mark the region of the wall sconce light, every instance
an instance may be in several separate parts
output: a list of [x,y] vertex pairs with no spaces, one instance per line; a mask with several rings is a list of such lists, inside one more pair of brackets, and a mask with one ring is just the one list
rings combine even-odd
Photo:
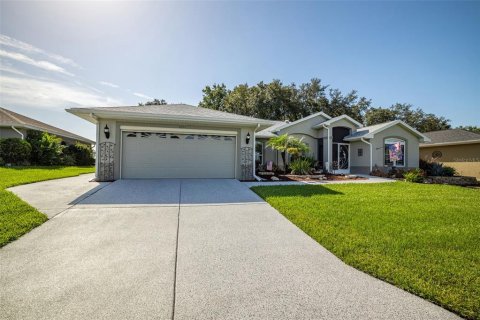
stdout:
[[110,135],[110,131],[108,125],[105,125],[104,132],[106,139],[109,139]]
[[246,144],[249,144],[250,140],[250,133],[248,132],[246,136]]

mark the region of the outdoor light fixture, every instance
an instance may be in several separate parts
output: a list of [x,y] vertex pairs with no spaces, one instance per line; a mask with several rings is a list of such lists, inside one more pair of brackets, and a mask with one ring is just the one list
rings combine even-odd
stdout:
[[246,136],[246,144],[249,144],[250,140],[250,133],[248,132]]
[[109,139],[110,135],[110,131],[108,125],[105,125],[104,132],[106,139]]

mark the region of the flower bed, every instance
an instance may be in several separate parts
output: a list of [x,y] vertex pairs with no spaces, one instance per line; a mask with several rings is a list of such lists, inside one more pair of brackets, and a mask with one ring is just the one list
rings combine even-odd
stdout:
[[354,175],[342,175],[324,174],[302,175],[285,174],[285,175],[281,174],[277,175],[263,175],[259,174],[258,176],[268,181],[320,181],[324,180],[329,181],[354,180],[367,180],[367,178],[361,177]]

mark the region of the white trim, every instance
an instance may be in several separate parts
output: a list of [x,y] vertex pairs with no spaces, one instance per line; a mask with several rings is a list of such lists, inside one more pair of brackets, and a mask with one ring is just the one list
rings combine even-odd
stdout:
[[120,126],[121,131],[132,131],[155,132],[175,133],[192,134],[196,134],[219,135],[237,136],[237,131],[225,131],[219,130],[197,129],[179,128],[157,127],[132,126],[125,126]]
[[21,140],[25,139],[24,138],[24,134],[20,132],[20,131],[15,128],[16,127],[12,125],[11,128],[15,131],[21,136]]
[[441,146],[459,145],[472,144],[480,143],[480,139],[476,139],[474,140],[469,140],[453,142],[445,142],[426,144],[420,144],[420,148],[432,147]]
[[[347,145],[348,147],[348,169],[338,169],[334,171],[337,173],[344,174],[348,174],[350,173],[351,163],[351,159],[350,144],[348,143],[337,143],[336,141],[337,147],[337,160],[336,158],[337,164],[339,163],[340,153],[340,146],[343,145]],[[333,158],[332,161],[333,163]]]
[[323,125],[324,128],[327,129],[327,152],[326,171],[329,172],[330,172],[331,166],[331,162],[334,160],[329,158],[331,158],[331,151],[333,141],[330,141],[334,139],[331,139],[331,129],[329,126]]
[[[368,133],[362,136],[346,138],[343,139],[346,141],[351,141],[360,140],[363,138],[369,139],[374,138],[374,135],[387,129],[398,124],[401,125],[422,139],[423,142],[428,142],[432,140],[426,136],[404,122],[400,120],[396,120],[384,124],[375,130]],[[363,130],[367,129],[367,131],[369,127],[364,127]]]
[[309,116],[302,118],[290,123],[287,123],[275,129],[275,131],[279,131],[291,126],[313,118],[318,116],[322,116],[328,119],[331,119],[331,116],[328,115],[323,112],[318,112]]
[[368,145],[369,145],[370,157],[370,172],[372,172],[373,168],[373,147],[372,143],[371,143],[367,141],[363,138],[360,139],[360,140]]
[[399,143],[404,146],[403,159],[403,165],[397,165],[396,161],[393,161],[393,163],[392,167],[399,167],[401,168],[406,167],[407,156],[407,143],[405,139],[401,138],[397,138],[391,137],[393,138],[385,138],[383,141],[383,153],[382,151],[383,157],[383,166],[386,167],[391,167],[387,164],[385,164],[385,155],[386,157],[385,150],[385,146],[387,145],[387,141],[389,140],[392,142],[388,144],[390,144]]
[[354,119],[347,115],[342,115],[337,117],[331,118],[331,119],[317,125],[315,125],[311,128],[316,129],[321,128],[321,126],[326,125],[330,125],[334,123],[343,119],[345,119],[351,122],[357,126],[357,127],[362,128],[363,126],[362,124]]

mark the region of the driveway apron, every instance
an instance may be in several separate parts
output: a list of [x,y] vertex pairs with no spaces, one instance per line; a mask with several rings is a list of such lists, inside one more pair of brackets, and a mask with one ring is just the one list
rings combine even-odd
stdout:
[[[239,181],[223,179],[166,179],[162,180],[121,180],[85,194],[70,194],[67,208],[43,225],[0,250],[1,285],[0,318],[5,319],[374,319],[456,319],[455,315],[422,299],[374,278],[346,265],[296,227]],[[14,191],[27,201],[34,202],[35,192],[22,192],[21,187]]]

